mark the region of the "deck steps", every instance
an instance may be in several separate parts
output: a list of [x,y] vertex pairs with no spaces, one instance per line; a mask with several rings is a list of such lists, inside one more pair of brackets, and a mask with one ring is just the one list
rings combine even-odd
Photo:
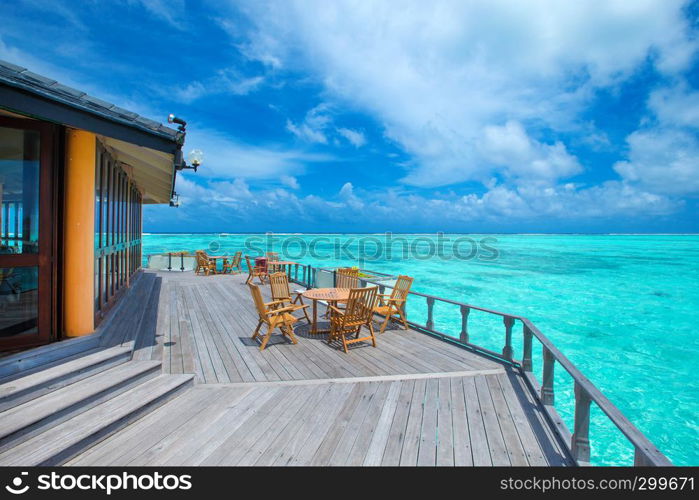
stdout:
[[0,466],[42,466],[60,465],[116,432],[130,423],[172,399],[193,385],[194,375],[160,375],[155,378],[142,383],[65,421],[53,426],[11,448],[0,453]]
[[69,385],[123,363],[130,360],[132,353],[131,345],[127,346],[119,346],[107,349],[97,349],[55,365],[23,376],[16,376],[0,381],[0,412],[4,411],[37,398],[43,395]]
[[48,429],[137,386],[161,374],[161,363],[157,361],[129,361],[106,370],[89,377],[8,409],[0,414],[0,453]]

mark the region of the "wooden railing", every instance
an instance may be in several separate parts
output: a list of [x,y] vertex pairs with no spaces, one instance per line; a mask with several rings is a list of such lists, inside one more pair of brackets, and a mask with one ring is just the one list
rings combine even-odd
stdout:
[[[591,404],[594,403],[634,447],[634,466],[672,466],[668,458],[639,430],[628,419],[536,326],[527,318],[465,303],[412,291],[410,295],[426,301],[426,320],[424,324],[408,320],[412,328],[422,332],[495,358],[520,370],[528,383],[530,389],[543,405],[554,429],[567,445],[572,456],[579,465],[590,465],[590,440],[589,433]],[[472,343],[468,332],[470,311],[478,311],[502,318],[504,340],[502,350],[497,352]],[[557,364],[572,377],[574,384],[574,424],[572,434],[554,408],[555,395],[554,374]],[[436,302],[444,303],[458,308],[461,316],[461,328],[458,338],[438,330],[435,326],[434,307]],[[324,269],[297,263],[288,273],[291,280],[307,288],[314,287],[316,273]],[[535,339],[542,347],[542,371],[540,384],[533,372],[533,345]],[[518,321],[522,326],[522,358],[516,360],[512,342],[514,327]],[[375,284],[379,287],[379,293],[385,293],[386,284],[372,278],[360,278],[361,282]],[[365,272],[384,279],[392,276],[372,271]]]

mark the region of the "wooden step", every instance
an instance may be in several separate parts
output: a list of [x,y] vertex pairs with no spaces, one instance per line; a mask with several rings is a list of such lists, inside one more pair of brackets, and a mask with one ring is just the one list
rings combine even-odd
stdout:
[[11,465],[17,466],[60,465],[83,452],[139,418],[177,396],[182,392],[193,385],[194,375],[161,375],[137,386],[60,424],[52,427],[12,448],[0,453],[0,466]]
[[10,355],[4,357],[0,359],[0,378],[8,377],[16,374],[25,373],[29,370],[40,368],[47,364],[63,360],[67,358],[99,347],[100,341],[100,336],[95,334],[69,339],[34,348]]
[[4,411],[21,404],[101,372],[130,360],[132,353],[131,346],[118,346],[112,348],[95,350],[78,357],[43,370],[7,381],[0,381],[0,412]]
[[160,361],[130,361],[87,378],[0,413],[0,451],[5,450],[33,436],[113,397],[161,373],[161,365]]

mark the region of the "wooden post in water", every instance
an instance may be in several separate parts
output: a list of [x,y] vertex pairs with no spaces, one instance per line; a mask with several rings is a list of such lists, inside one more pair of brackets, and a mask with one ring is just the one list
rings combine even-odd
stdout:
[[543,349],[543,371],[541,391],[541,400],[544,405],[554,405],[554,373],[555,359],[551,351],[544,346]]
[[523,324],[523,350],[522,367],[525,372],[532,372],[532,333],[526,324]]
[[427,329],[432,331],[434,328],[433,314],[433,310],[435,299],[432,297],[427,297],[427,320],[426,325]]
[[590,460],[589,431],[590,413],[590,408],[591,400],[589,395],[577,381],[575,384],[575,406],[574,431],[571,441],[571,449],[574,459],[580,464],[588,464]]
[[470,308],[462,304],[460,308],[461,309],[462,325],[460,335],[460,341],[463,343],[469,343],[468,326],[468,317],[470,312]]
[[503,348],[502,355],[508,360],[513,360],[512,335],[512,329],[515,321],[513,317],[506,316],[502,319],[505,326],[506,332],[505,346]]

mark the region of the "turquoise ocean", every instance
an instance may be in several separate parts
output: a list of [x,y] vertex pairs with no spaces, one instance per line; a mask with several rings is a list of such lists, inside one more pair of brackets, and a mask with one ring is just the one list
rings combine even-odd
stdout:
[[[699,335],[699,235],[447,235],[440,257],[437,235],[393,235],[392,254],[388,259],[384,235],[297,235],[275,235],[274,248],[292,260],[323,267],[352,265],[389,274],[406,274],[416,278],[412,290],[529,318],[611,401],[677,465],[699,465]],[[144,265],[146,255],[183,250],[208,249],[211,253],[225,255],[240,249],[252,255],[264,247],[264,235],[226,234],[145,234],[143,244]],[[620,434],[593,405],[590,437],[593,463],[615,465],[633,463],[633,451]],[[500,352],[504,339],[503,320],[473,310],[468,318],[471,342]],[[556,408],[572,430],[573,383],[558,364],[555,379]],[[434,310],[435,328],[458,337],[461,321],[458,307],[437,303]],[[426,305],[421,297],[412,297],[408,305],[408,316],[416,322],[425,323]],[[541,379],[541,347],[535,342],[535,374]],[[514,331],[515,357],[521,357],[521,326]],[[459,237],[457,249],[462,258],[453,258],[453,241]]]

